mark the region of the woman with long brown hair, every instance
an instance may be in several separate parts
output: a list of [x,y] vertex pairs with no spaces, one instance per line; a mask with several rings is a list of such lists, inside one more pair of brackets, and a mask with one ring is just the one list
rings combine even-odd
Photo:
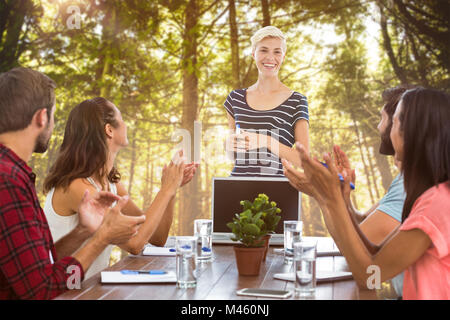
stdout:
[[[120,181],[121,175],[113,165],[117,154],[122,148],[128,146],[127,128],[119,110],[112,102],[100,97],[81,102],[71,111],[66,126],[63,140],[57,159],[51,168],[44,184],[44,191],[47,195],[44,210],[55,242],[60,239],[56,248],[60,256],[70,255],[78,249],[94,230],[84,230],[79,227],[79,220],[77,209],[86,190],[92,193],[104,190],[109,191],[120,196],[128,196],[127,191]],[[120,247],[133,254],[139,254],[146,243],[161,246],[165,244],[173,218],[174,197],[178,188],[191,180],[196,170],[197,166],[192,163],[186,165],[183,159],[176,164],[172,162],[164,167],[161,182],[161,188],[148,209],[144,212],[136,206],[133,201],[129,200],[122,210],[123,214],[133,216],[145,214],[146,218],[135,237]],[[112,249],[111,245],[100,255],[89,270],[85,279],[107,267]],[[96,217],[98,226],[103,217]]]
[[329,154],[323,155],[328,169],[318,161],[312,159],[301,145],[298,145],[300,155],[305,173],[313,187],[313,195],[319,203],[328,229],[340,250],[345,257],[356,281],[360,287],[372,289],[382,282],[395,276],[404,270],[403,299],[450,299],[450,106],[450,94],[431,89],[417,88],[404,92],[393,117],[393,124],[390,136],[394,147],[396,160],[401,161],[406,195],[401,225],[395,230],[378,246],[366,240],[359,234],[358,226],[354,224],[348,213],[342,193],[345,188],[349,188],[350,177],[344,173],[344,183],[340,183],[336,167]]

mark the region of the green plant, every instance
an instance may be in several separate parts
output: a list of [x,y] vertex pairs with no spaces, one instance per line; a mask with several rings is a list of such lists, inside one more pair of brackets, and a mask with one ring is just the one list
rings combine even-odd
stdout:
[[239,214],[235,214],[233,221],[228,223],[227,225],[235,236],[231,238],[234,241],[238,241],[247,247],[260,247],[265,243],[259,239],[267,234],[273,232],[281,218],[278,214],[282,211],[278,207],[277,209],[275,201],[269,202],[268,196],[264,194],[259,194],[257,198],[254,199],[253,203],[247,200],[244,200],[239,203],[243,206],[243,212]]

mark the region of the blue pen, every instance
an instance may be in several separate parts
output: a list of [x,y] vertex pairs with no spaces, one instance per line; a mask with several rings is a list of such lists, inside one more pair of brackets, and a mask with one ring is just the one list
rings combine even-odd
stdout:
[[121,270],[122,275],[123,274],[130,275],[147,274],[154,275],[159,275],[166,274],[167,272],[163,270]]
[[236,132],[235,133],[239,135],[241,133],[240,130],[240,125],[238,124],[236,124]]
[[[352,190],[355,190],[355,185],[351,182],[350,181],[350,186]],[[338,175],[341,182],[344,182],[344,180],[341,174],[339,173]],[[320,163],[327,168],[328,168],[328,165],[326,163],[322,162]]]

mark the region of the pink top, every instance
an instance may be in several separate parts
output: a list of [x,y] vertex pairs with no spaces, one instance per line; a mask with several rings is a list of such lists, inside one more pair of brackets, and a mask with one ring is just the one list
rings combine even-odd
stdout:
[[401,226],[400,230],[420,229],[428,235],[432,243],[422,256],[405,271],[403,290],[403,299],[408,300],[422,299],[429,300],[450,300],[450,183],[446,182],[429,189],[422,194],[415,202],[409,216]]

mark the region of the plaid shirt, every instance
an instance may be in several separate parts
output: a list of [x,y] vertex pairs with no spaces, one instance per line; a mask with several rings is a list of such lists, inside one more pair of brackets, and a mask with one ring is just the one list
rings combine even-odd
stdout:
[[0,299],[51,299],[67,290],[67,281],[72,274],[68,266],[78,266],[81,273],[81,281],[84,276],[84,272],[79,262],[72,257],[66,257],[58,261],[52,237],[47,221],[36,194],[35,185],[35,176],[30,167],[11,150],[0,144]]

